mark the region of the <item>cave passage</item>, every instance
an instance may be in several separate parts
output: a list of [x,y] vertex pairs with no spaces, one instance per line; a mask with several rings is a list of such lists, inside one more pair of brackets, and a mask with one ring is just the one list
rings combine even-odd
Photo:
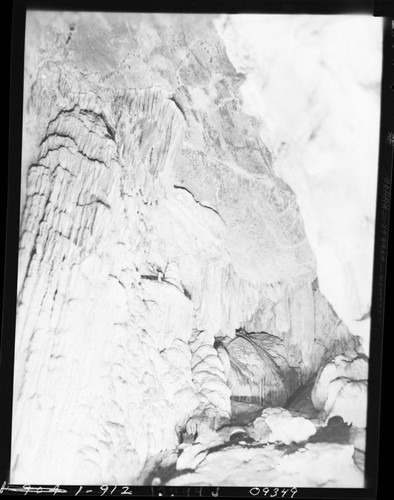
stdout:
[[291,376],[291,372],[283,373],[278,360],[283,357],[278,348],[281,343],[280,339],[264,331],[258,332],[249,332],[242,328],[238,328],[233,338],[226,337],[216,338],[214,345],[219,357],[225,365],[229,365],[227,372],[232,401],[247,403],[263,408],[267,407],[284,405],[291,395],[290,384],[285,381]]
[[[354,87],[342,87],[353,78],[334,80],[336,72],[320,64],[321,56],[312,58],[310,67],[300,66],[318,46],[319,32],[314,27],[294,45],[297,57],[283,60],[282,45],[275,47],[274,20],[258,16],[256,59],[250,57],[255,42],[243,46],[252,25],[241,26],[242,19],[183,15],[28,11],[26,19],[26,93],[24,116],[17,316],[15,330],[15,352],[11,482],[21,484],[79,484],[254,485],[257,472],[267,485],[292,484],[296,474],[303,486],[358,487],[363,484],[368,375],[369,283],[364,270],[369,269],[369,248],[373,248],[374,203],[367,196],[372,183],[357,180],[352,162],[354,138],[347,133],[369,123]],[[357,95],[354,113],[333,112],[331,95]],[[324,55],[326,41],[347,30],[322,30]],[[285,33],[305,33],[293,18]],[[295,75],[294,85],[282,87],[284,72]],[[287,126],[289,110],[294,118],[295,128]],[[347,210],[351,193],[350,201],[361,210]],[[339,164],[345,173],[338,182]],[[276,65],[269,64],[274,50]]]
[[[177,457],[170,462],[166,461],[156,464],[145,478],[145,485],[174,485],[187,479],[206,477],[202,472],[206,461],[214,471],[215,464],[226,467],[227,456],[231,461],[240,462],[235,473],[240,474],[244,473],[245,453],[252,457],[265,457],[270,464],[276,453],[288,457],[297,457],[299,453],[308,453],[311,447],[319,447],[323,450],[331,450],[327,447],[349,446],[354,447],[353,462],[358,471],[364,471],[364,453],[361,445],[363,431],[358,429],[338,415],[328,418],[326,422],[322,421],[320,412],[313,404],[311,395],[318,373],[313,374],[305,384],[298,386],[291,394],[286,388],[286,373],[280,373],[280,366],[275,360],[279,355],[274,346],[280,346],[280,340],[265,331],[257,332],[249,332],[242,327],[235,331],[235,337],[217,337],[214,342],[214,347],[225,368],[231,390],[231,417],[229,421],[224,420],[211,434],[209,444],[196,433],[192,436],[184,432],[180,433]],[[277,404],[281,401],[285,401],[283,405]],[[311,456],[311,464],[315,459]],[[281,383],[278,388],[278,379]]]

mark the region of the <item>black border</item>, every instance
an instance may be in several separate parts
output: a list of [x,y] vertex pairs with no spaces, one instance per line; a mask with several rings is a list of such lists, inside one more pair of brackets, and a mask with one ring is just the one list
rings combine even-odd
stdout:
[[5,480],[9,480],[9,467],[11,455],[11,437],[14,355],[15,335],[11,333],[15,331],[17,282],[19,216],[22,138],[23,94],[24,53],[25,8],[15,5],[8,26],[11,32],[10,59],[9,120],[8,143],[6,147],[8,151],[8,168],[3,172],[2,195],[4,211],[2,212],[3,220],[6,224],[6,232],[3,232],[4,242],[1,246],[4,268],[4,279],[2,289],[2,325],[0,341],[0,398],[2,405],[0,417],[0,475]]
[[[305,14],[366,14],[384,17],[384,33],[379,160],[372,305],[371,314],[370,376],[368,394],[368,421],[366,467],[367,487],[363,489],[300,488],[294,498],[374,498],[381,497],[383,482],[389,478],[383,476],[382,459],[382,448],[387,442],[383,434],[385,427],[378,427],[383,421],[381,390],[386,382],[381,373],[387,365],[387,352],[383,369],[383,329],[389,313],[389,304],[385,297],[389,297],[387,266],[392,266],[393,259],[388,263],[389,192],[387,179],[392,179],[394,144],[389,144],[388,135],[394,132],[394,34],[390,18],[394,16],[394,0],[261,0],[257,2],[246,0],[235,6],[224,0],[192,0],[187,4],[181,0],[146,0],[142,3],[123,0],[37,0],[14,0],[11,27],[12,32],[10,73],[9,148],[8,172],[3,172],[3,179],[8,176],[8,185],[3,183],[3,207],[7,209],[5,241],[5,265],[3,295],[2,328],[0,351],[0,494],[19,495],[27,493],[21,484],[19,492],[7,490],[11,449],[12,393],[14,340],[16,301],[16,284],[18,257],[20,184],[21,171],[24,51],[25,13],[28,9],[157,12],[199,12]],[[189,496],[267,498],[275,492],[272,487],[266,497],[262,490],[255,495],[250,492],[251,488],[210,487],[205,488],[191,487],[148,487],[130,487],[134,496]],[[100,495],[104,492],[97,486],[84,485],[78,496]],[[74,496],[79,486],[60,486],[56,496],[64,495],[66,490]],[[112,497],[126,494],[125,487],[118,486]],[[53,491],[44,491],[37,496],[53,496]],[[54,485],[36,485],[42,487],[53,488]],[[35,490],[27,494],[38,494]]]
[[146,12],[180,12],[245,13],[249,12],[264,13],[301,14],[305,13],[314,14],[353,14],[362,13],[383,16],[388,15],[389,9],[393,8],[391,0],[246,0],[242,1],[214,0],[145,0],[141,2],[134,0],[36,0],[14,0],[14,5],[19,5],[23,8],[29,9],[54,10],[115,11]]
[[[384,35],[381,98],[381,111],[378,184],[377,189],[373,280],[373,289],[371,307],[371,313],[370,374],[368,385],[368,404],[367,433],[366,476],[377,479],[378,475],[379,455],[378,442],[380,429],[375,427],[380,418],[381,404],[382,370],[383,352],[383,334],[389,311],[388,304],[385,299],[389,296],[386,289],[387,277],[390,198],[392,187],[394,144],[390,144],[390,135],[394,130],[394,93],[392,88],[394,81],[394,68],[393,64],[394,56],[394,35],[391,20],[386,18],[384,22]],[[372,483],[376,488],[377,484]]]

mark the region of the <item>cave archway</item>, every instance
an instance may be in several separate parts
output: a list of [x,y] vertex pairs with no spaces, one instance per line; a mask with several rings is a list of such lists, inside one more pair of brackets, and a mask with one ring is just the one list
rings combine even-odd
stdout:
[[233,338],[224,337],[216,339],[214,346],[218,352],[219,357],[227,368],[228,384],[231,390],[231,400],[254,404],[262,407],[283,406],[290,395],[286,382],[286,377],[278,361],[280,355],[275,347],[282,341],[264,331],[260,332],[248,332],[243,328],[237,329]]

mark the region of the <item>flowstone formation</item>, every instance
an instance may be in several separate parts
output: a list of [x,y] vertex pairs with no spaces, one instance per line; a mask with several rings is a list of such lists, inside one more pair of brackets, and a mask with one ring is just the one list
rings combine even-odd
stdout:
[[[22,202],[17,313],[12,464],[12,482],[43,484],[143,484],[156,463],[165,459],[171,468],[178,459],[197,468],[213,445],[226,443],[233,433],[223,430],[233,419],[231,399],[259,397],[263,406],[283,406],[297,389],[302,389],[326,362],[359,345],[319,290],[315,260],[306,235],[294,192],[272,172],[270,152],[256,133],[257,120],[241,112],[239,87],[245,78],[233,68],[210,16],[55,13],[27,13],[24,138]],[[325,447],[318,442],[310,447],[314,454]],[[197,461],[195,445],[205,452]],[[350,446],[340,452],[348,461]],[[328,405],[319,399],[318,411]]]

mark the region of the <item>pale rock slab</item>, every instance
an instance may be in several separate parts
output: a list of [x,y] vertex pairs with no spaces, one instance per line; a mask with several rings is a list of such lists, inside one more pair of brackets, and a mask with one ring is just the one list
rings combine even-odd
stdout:
[[253,422],[253,426],[249,428],[248,433],[254,439],[262,443],[271,443],[280,442],[286,444],[303,442],[316,433],[316,426],[309,420],[302,417],[295,417],[288,411],[279,407],[265,409],[260,416]]

